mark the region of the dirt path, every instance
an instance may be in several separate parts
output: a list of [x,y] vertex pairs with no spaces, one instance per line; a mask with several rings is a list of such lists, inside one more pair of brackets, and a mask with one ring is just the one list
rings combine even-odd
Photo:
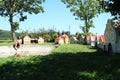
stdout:
[[17,54],[24,56],[35,55],[45,55],[49,54],[51,50],[55,48],[54,46],[23,46],[16,50],[11,46],[4,46],[0,47],[0,58],[8,57],[11,56],[15,56],[13,55]]

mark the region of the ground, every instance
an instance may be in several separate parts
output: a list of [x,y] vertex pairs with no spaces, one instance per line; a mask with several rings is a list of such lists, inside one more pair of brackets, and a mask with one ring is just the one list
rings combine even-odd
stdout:
[[50,51],[54,48],[56,47],[52,46],[38,46],[35,45],[31,46],[22,46],[16,50],[12,47],[14,46],[1,46],[0,49],[0,57],[5,57],[17,55],[22,55],[23,56],[28,55],[26,56],[31,55],[45,55],[49,54]]

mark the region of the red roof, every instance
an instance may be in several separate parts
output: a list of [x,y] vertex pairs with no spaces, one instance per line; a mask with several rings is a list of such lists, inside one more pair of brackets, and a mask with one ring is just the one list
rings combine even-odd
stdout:
[[54,40],[60,41],[58,40],[62,40],[62,38],[61,37],[58,37]]
[[105,42],[105,40],[104,35],[101,35],[101,39],[104,44]]
[[89,41],[90,40],[90,36],[86,36],[87,41]]

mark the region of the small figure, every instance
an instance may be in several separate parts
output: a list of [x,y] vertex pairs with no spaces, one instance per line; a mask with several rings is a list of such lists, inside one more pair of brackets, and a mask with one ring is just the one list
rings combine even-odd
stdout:
[[13,46],[16,51],[18,48],[20,48],[21,44],[22,44],[22,40],[20,36],[19,36],[16,41],[14,45]]

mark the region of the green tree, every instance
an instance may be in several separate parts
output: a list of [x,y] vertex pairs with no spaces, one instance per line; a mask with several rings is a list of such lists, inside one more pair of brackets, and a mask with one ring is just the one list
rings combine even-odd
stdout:
[[25,14],[25,13],[34,14],[32,13],[37,14],[40,12],[44,12],[43,7],[40,5],[46,0],[0,0],[0,15],[3,17],[8,17],[10,24],[11,28],[11,32],[13,41],[17,40],[16,39],[15,31],[18,29],[19,29],[19,22],[15,21],[14,22],[14,17],[17,16],[19,16],[19,21],[23,21],[28,18],[27,17]]
[[100,13],[104,11],[104,10],[100,4],[104,1],[102,0],[60,0],[65,4],[67,4],[67,8],[70,8],[70,11],[73,12],[73,15],[78,17],[75,18],[78,19],[79,19],[84,21],[85,25],[86,26],[82,26],[82,28],[83,32],[87,34],[92,26],[93,27],[94,27],[93,22],[93,20],[92,19]]
[[105,5],[106,11],[111,13],[111,15],[115,16],[115,19],[120,19],[120,0],[108,0],[103,3],[107,3],[106,4],[102,4],[104,7]]
[[51,41],[54,42],[56,40],[54,39],[58,37],[58,34],[57,33],[53,33],[51,36]]

